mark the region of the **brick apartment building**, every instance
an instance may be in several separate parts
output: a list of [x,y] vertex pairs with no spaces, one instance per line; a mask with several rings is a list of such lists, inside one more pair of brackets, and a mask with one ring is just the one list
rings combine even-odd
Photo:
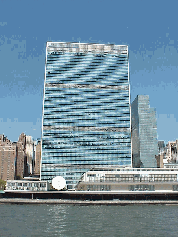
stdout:
[[0,135],[0,179],[5,180],[14,180],[15,172],[15,168],[16,150],[16,144],[13,143],[3,135]]
[[41,141],[37,141],[37,144],[35,146],[35,154],[34,169],[34,175],[40,175],[40,171],[41,157]]
[[[3,135],[0,135],[0,179],[5,180],[9,180],[20,179],[24,177],[26,177],[30,175],[40,175],[41,150],[41,141],[34,142],[30,136],[26,136],[23,132],[19,137],[18,141],[16,142],[11,142],[8,138]],[[27,141],[30,140],[30,142]]]

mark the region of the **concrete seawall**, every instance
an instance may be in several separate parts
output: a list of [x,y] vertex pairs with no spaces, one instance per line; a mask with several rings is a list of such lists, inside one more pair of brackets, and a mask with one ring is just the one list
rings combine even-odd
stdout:
[[111,201],[115,200],[126,201],[178,201],[178,192],[172,192],[174,191],[168,192],[169,191],[158,192],[154,191],[146,192],[137,191],[139,192],[123,192],[101,191],[51,191],[39,192],[35,191],[31,192],[27,191],[7,191],[3,194],[2,198],[13,199],[25,199],[29,200],[33,199],[46,200],[52,200],[52,198],[54,202],[57,200],[83,201],[101,201],[103,204],[103,201]]
[[84,200],[85,201],[78,200],[50,199],[33,199],[13,198],[0,198],[0,204],[54,204],[52,205],[56,204],[75,205],[142,205],[146,204],[156,205],[178,205],[178,201],[170,200],[111,200],[113,201],[105,200],[100,200],[96,201]]

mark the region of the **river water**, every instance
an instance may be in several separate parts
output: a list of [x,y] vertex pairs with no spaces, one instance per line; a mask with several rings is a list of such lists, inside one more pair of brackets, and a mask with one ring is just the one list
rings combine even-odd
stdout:
[[50,205],[44,204],[32,205],[0,204],[0,236],[8,237],[9,236],[61,236],[65,237],[72,236],[80,237],[95,236],[101,237],[110,236],[135,236],[133,237],[142,236],[156,236],[163,237],[178,236],[178,227],[177,223],[178,217],[178,206],[174,205],[137,205],[115,206],[95,206],[61,205]]

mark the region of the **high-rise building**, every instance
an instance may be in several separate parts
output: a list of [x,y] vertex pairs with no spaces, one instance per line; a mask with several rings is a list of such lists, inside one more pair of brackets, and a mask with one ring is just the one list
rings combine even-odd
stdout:
[[20,179],[24,177],[25,176],[27,175],[24,174],[25,166],[25,156],[24,147],[22,143],[23,142],[18,141],[16,144],[16,151],[17,155],[16,160],[16,179]]
[[27,157],[28,173],[28,174],[32,174],[33,172],[33,168],[34,152],[34,142],[32,138],[32,136],[27,136],[26,134],[26,149],[25,149]]
[[[166,145],[165,147],[164,141],[158,141],[158,147],[159,153],[157,157],[156,157],[158,161],[161,160],[162,162],[162,166],[166,166],[165,165],[168,167],[170,166],[171,168],[171,164],[177,164],[178,167],[178,140],[174,141],[169,141]],[[176,165],[175,166],[176,168]]]
[[0,135],[0,179],[5,180],[14,180],[15,172],[15,168],[16,150],[16,145],[13,143],[3,135]]
[[16,159],[16,179],[23,178],[23,177],[28,175],[27,158],[25,151],[26,147],[26,135],[23,133],[21,133],[19,137],[18,142],[16,142],[16,150],[17,154]]
[[50,181],[56,176],[63,176],[66,180],[68,189],[74,188],[83,173],[96,166],[113,166],[120,165],[131,166],[131,142],[130,119],[130,100],[129,77],[128,46],[122,45],[89,44],[79,43],[51,42],[47,42],[46,53],[45,84],[44,88],[42,138],[42,150],[41,179]]
[[132,149],[133,167],[144,167],[148,168],[157,167],[155,155],[159,154],[158,153],[157,129],[156,114],[156,113],[155,109],[151,108],[150,109],[149,96],[147,95],[138,95],[132,103],[131,108],[131,113],[132,135]]
[[37,141],[36,142],[34,149],[35,147],[35,155],[34,166],[34,170],[33,174],[36,175],[40,175],[40,170],[41,156],[41,141],[39,140]]

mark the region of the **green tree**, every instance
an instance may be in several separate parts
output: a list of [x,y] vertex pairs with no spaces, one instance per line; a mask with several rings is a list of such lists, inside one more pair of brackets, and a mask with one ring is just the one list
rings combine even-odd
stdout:
[[4,190],[6,185],[6,181],[0,179],[0,190]]
[[17,175],[16,178],[16,180],[22,180],[22,177],[19,175]]

